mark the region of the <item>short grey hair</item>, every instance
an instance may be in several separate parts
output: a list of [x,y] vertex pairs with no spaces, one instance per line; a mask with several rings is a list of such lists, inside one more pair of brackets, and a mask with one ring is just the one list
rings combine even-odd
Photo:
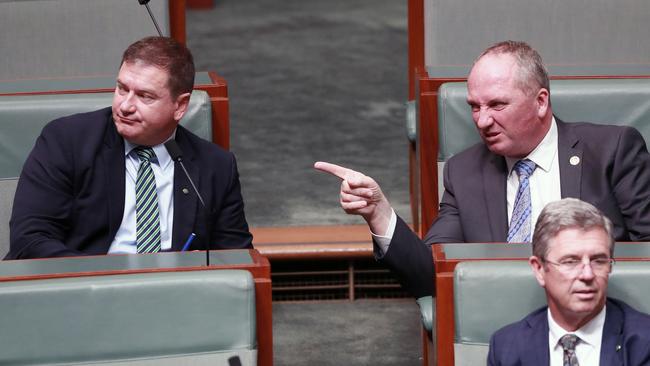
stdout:
[[515,81],[517,86],[528,95],[535,94],[539,89],[543,88],[550,92],[550,84],[547,70],[543,63],[541,55],[527,43],[520,41],[507,40],[492,45],[482,52],[480,56],[476,59],[475,63],[483,57],[489,55],[507,54],[513,56],[518,66],[517,80]]
[[538,217],[532,241],[533,255],[541,259],[545,259],[548,251],[548,244],[550,240],[566,229],[580,229],[584,231],[601,228],[606,232],[609,238],[610,250],[610,255],[613,259],[615,240],[613,234],[613,227],[612,223],[602,212],[592,205],[586,202],[573,198],[565,198],[561,200],[552,202],[546,205]]

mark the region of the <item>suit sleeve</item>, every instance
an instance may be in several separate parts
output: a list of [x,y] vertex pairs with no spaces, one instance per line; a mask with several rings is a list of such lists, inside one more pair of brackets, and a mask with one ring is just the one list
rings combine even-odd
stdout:
[[214,220],[212,226],[211,241],[217,246],[213,249],[241,249],[252,248],[252,236],[249,230],[244,211],[244,202],[241,193],[241,189],[236,161],[234,155],[230,152],[230,180],[225,192],[219,211],[214,213]]
[[439,214],[423,240],[419,239],[399,217],[394,234],[387,252],[383,257],[379,256],[380,251],[375,247],[375,253],[378,260],[386,264],[395,274],[404,288],[415,297],[430,296],[435,293],[434,284],[434,267],[431,249],[431,245],[435,243],[464,242],[461,224],[454,189],[450,175],[451,163],[446,163],[444,170],[444,182],[445,190],[440,207]]
[[403,287],[412,295],[417,298],[425,296],[432,296],[434,293],[434,267],[430,245],[424,244],[402,219],[398,217],[393,237],[387,251],[383,257],[380,254],[379,248],[375,242],[375,254],[378,261],[387,265],[397,277]]
[[620,136],[612,171],[612,188],[625,223],[630,241],[645,241],[650,240],[650,156],[643,138],[635,128],[626,127]]
[[17,186],[10,225],[10,251],[6,259],[38,258],[83,255],[83,253],[66,248],[64,241],[71,224],[70,218],[73,202],[73,160],[71,150],[66,148],[66,142],[65,131],[55,128],[52,124],[45,127],[42,133],[37,140],[34,148],[26,160]]

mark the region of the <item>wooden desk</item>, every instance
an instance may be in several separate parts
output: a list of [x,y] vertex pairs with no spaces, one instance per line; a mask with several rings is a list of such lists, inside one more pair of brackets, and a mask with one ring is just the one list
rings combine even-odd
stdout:
[[181,252],[172,252],[152,254],[124,255],[112,255],[4,261],[0,262],[0,282],[9,281],[91,276],[160,272],[171,272],[232,269],[241,269],[249,271],[254,279],[255,287],[256,314],[258,353],[258,365],[273,365],[272,318],[272,306],[270,268],[269,261],[256,250],[251,250],[223,250],[210,252],[210,267],[205,266],[205,251]]
[[[456,244],[436,244],[432,246],[432,254],[435,267],[436,304],[435,325],[435,346],[439,366],[454,366],[454,310],[453,297],[454,293],[453,284],[455,267],[460,261],[481,260],[518,260],[527,261],[532,254],[532,249],[531,245],[496,243],[460,243]],[[650,242],[630,243],[616,243],[614,258],[618,261],[635,260],[635,261],[644,260],[650,261]]]

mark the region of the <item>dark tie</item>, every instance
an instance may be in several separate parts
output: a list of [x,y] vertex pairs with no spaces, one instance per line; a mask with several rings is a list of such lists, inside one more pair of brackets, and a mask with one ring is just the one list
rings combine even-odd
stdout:
[[578,360],[575,352],[575,348],[577,343],[579,339],[575,334],[565,334],[559,341],[560,345],[562,346],[564,351],[563,358],[563,366],[579,366]]
[[518,161],[515,165],[514,169],[518,175],[519,179],[519,187],[515,198],[514,207],[508,232],[507,241],[516,243],[523,242],[531,242],[531,199],[529,183],[529,179],[536,167],[535,163],[528,159]]
[[155,153],[151,148],[145,147],[138,147],[135,150],[140,160],[140,164],[137,175],[136,184],[136,231],[137,253],[154,253],[160,251],[161,242],[157,192],[155,178],[151,165],[151,159],[155,157]]

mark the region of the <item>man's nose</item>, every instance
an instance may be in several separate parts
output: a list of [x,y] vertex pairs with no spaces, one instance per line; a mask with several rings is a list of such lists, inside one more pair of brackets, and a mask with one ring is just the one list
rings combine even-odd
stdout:
[[135,97],[133,92],[129,92],[123,99],[121,103],[120,104],[120,108],[123,113],[131,113],[135,112],[135,101],[134,99]]
[[582,280],[592,280],[595,276],[591,263],[591,262],[587,261],[589,262],[584,262],[582,263],[582,267],[579,275]]
[[482,108],[475,112],[477,117],[476,122],[478,128],[481,129],[488,127],[492,124],[493,120],[491,114],[486,109]]

